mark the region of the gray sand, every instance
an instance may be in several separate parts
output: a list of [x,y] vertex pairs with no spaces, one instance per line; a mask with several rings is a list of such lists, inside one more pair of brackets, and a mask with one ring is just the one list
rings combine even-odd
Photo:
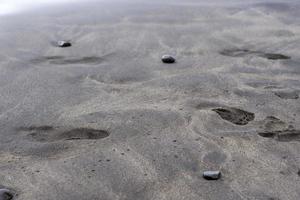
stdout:
[[[300,98],[300,29],[299,14],[300,4],[295,1],[275,1],[271,3],[235,1],[172,1],[135,1],[114,3],[98,2],[43,8],[18,14],[0,17],[0,179],[1,188],[10,188],[17,194],[16,199],[27,200],[211,200],[300,200]],[[208,181],[202,178],[203,171],[220,170],[223,178],[216,181]],[[69,40],[73,43],[71,48],[59,48],[51,44],[59,40]],[[175,55],[177,61],[173,64],[163,64],[160,57],[165,54]]]

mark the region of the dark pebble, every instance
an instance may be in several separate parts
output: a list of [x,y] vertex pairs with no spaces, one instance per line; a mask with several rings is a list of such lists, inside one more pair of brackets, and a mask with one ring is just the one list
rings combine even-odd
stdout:
[[12,200],[14,196],[13,194],[10,190],[6,189],[0,189],[0,200]]
[[169,63],[167,64],[174,63],[175,63],[176,59],[175,61],[175,58],[170,55],[163,55],[162,58],[162,62],[165,63]]
[[58,41],[57,43],[58,47],[70,47],[73,45],[69,42],[65,41]]
[[221,172],[219,171],[205,171],[203,174],[203,178],[205,178],[207,180],[216,180],[220,179],[221,175]]

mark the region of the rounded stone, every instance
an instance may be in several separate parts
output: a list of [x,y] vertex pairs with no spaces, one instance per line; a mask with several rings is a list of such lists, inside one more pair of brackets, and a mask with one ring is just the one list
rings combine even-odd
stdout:
[[221,172],[219,171],[205,171],[203,174],[203,178],[205,178],[207,180],[217,180],[221,178]]
[[12,200],[14,196],[13,194],[10,190],[6,189],[0,189],[0,200]]
[[58,41],[57,43],[58,47],[69,47],[73,45],[69,42],[67,41]]
[[162,57],[162,61],[163,63],[167,63],[170,64],[171,63],[175,63],[176,59],[172,56],[170,55],[163,55]]

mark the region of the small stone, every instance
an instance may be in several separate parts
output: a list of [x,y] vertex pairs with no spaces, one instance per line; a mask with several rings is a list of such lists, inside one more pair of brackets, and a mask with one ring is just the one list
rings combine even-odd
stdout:
[[73,45],[69,42],[67,41],[58,41],[57,44],[59,47],[69,47]]
[[12,200],[14,196],[10,190],[6,189],[0,189],[0,200]]
[[172,64],[170,63],[175,63],[175,61],[176,61],[174,57],[170,55],[163,55],[162,58],[162,62],[165,63]]
[[203,174],[203,178],[205,178],[207,180],[216,180],[220,179],[221,175],[221,172],[219,171],[205,171]]

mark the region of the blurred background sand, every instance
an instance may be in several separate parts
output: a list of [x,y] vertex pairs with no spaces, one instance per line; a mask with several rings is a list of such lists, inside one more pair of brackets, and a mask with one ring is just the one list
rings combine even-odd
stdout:
[[[294,200],[300,199],[299,185],[300,153],[300,109],[299,102],[300,80],[300,29],[299,12],[300,4],[295,1],[253,1],[249,2],[233,1],[135,1],[105,1],[77,2],[41,7],[14,14],[0,16],[0,169],[0,185],[13,189],[18,195],[17,199],[46,200],[68,200],[143,199],[176,200],[212,199]],[[247,53],[238,56],[222,55],[223,50],[238,50],[288,55],[288,60],[270,60],[256,54]],[[203,170],[221,170],[223,177],[220,181],[208,182],[202,178]],[[86,130],[106,131],[110,136],[91,140]],[[173,54],[178,61],[174,64],[163,64],[160,59],[163,54]],[[69,40],[73,43],[71,48],[57,48],[51,44],[58,40]],[[213,109],[228,113],[227,120]],[[234,124],[235,120],[243,120],[244,125]],[[249,119],[249,113],[255,116],[254,120]],[[261,137],[266,131],[270,137]]]

